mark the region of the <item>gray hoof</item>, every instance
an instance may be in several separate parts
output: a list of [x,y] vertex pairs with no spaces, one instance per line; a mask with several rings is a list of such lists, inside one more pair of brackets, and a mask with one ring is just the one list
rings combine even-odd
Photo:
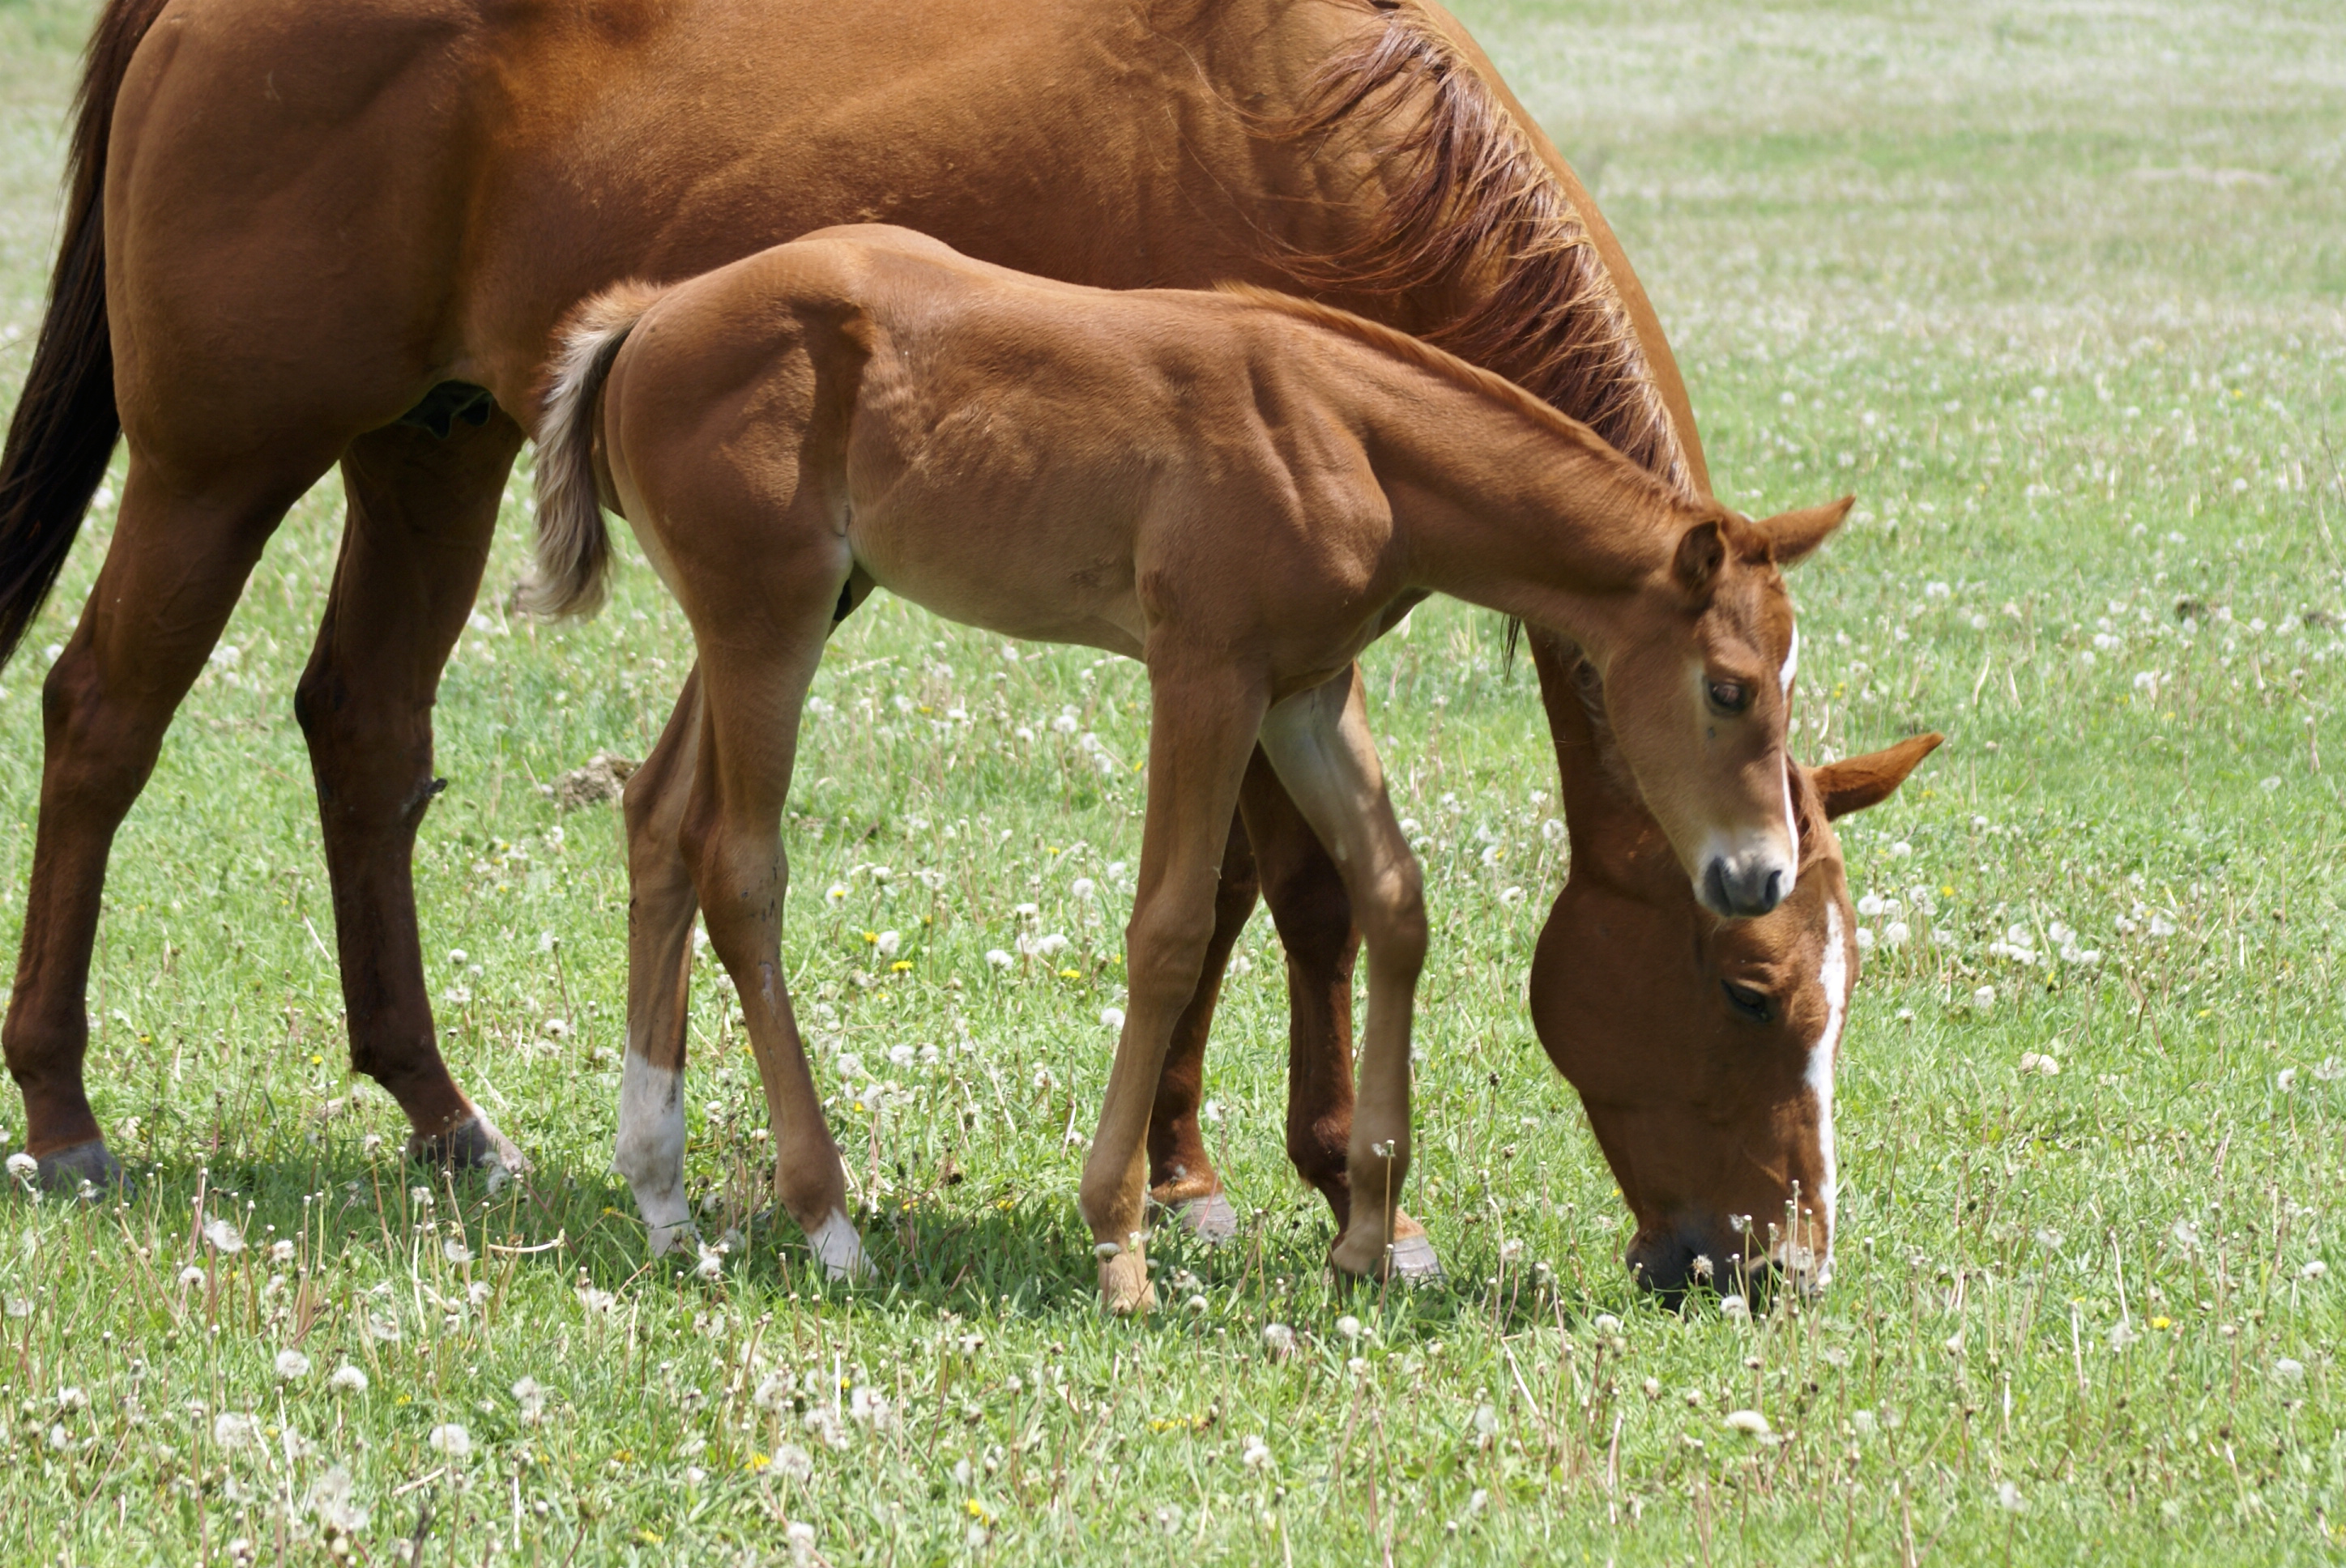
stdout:
[[434,1169],[475,1170],[482,1169],[511,1175],[527,1171],[529,1165],[518,1150],[486,1117],[477,1115],[437,1135],[414,1135],[408,1140],[407,1152],[410,1160]]
[[1421,1234],[1396,1239],[1392,1245],[1389,1256],[1391,1276],[1409,1284],[1433,1283],[1443,1278],[1443,1271],[1429,1237]]
[[80,1193],[86,1184],[102,1189],[114,1186],[127,1190],[130,1185],[121,1165],[111,1154],[100,1137],[37,1157],[36,1181],[47,1192],[73,1195]]
[[1236,1239],[1239,1233],[1239,1217],[1224,1193],[1219,1190],[1204,1196],[1185,1201],[1174,1206],[1174,1214],[1183,1227],[1192,1237],[1205,1244],[1218,1246]]

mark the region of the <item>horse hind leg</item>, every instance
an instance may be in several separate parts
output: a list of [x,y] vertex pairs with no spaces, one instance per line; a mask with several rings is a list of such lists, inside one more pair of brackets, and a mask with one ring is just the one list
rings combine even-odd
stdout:
[[772,507],[757,513],[765,539],[739,567],[731,602],[757,606],[755,636],[725,635],[732,628],[695,624],[703,717],[680,843],[712,944],[734,982],[765,1094],[776,1145],[776,1196],[806,1232],[817,1263],[834,1279],[865,1278],[872,1268],[846,1207],[845,1170],[821,1110],[790,995],[780,946],[789,868],[780,836],[804,697],[826,639],[850,565],[826,518],[815,516],[798,546],[771,541],[794,531],[770,528]]
[[686,806],[692,789],[702,721],[699,667],[694,667],[656,748],[627,782],[624,797],[629,881],[627,1044],[613,1168],[629,1183],[647,1227],[650,1253],[662,1254],[693,1228],[682,1183],[686,1127],[680,1090],[686,1060],[691,932],[699,906],[680,840]]
[[1215,926],[1196,992],[1177,1023],[1152,1108],[1148,1140],[1151,1202],[1171,1212],[1187,1231],[1202,1241],[1217,1244],[1235,1238],[1239,1221],[1205,1145],[1199,1125],[1204,1057],[1229,956],[1260,895],[1257,871],[1242,818],[1234,814],[1215,895]]
[[108,855],[115,832],[149,776],[170,719],[219,636],[262,548],[290,505],[326,467],[331,453],[198,479],[163,473],[134,444],[114,537],[79,622],[47,675],[43,690],[45,749],[38,823],[17,972],[0,1043],[27,1109],[27,1145],[44,1185],[68,1190],[120,1176],[87,1095],[83,1069],[87,1044],[87,985]]
[[353,1069],[373,1077],[399,1104],[411,1123],[410,1156],[435,1166],[525,1168],[518,1152],[460,1091],[439,1053],[424,980],[413,883],[413,845],[424,811],[443,783],[434,778],[431,710],[442,670],[470,615],[481,582],[505,482],[524,433],[501,412],[478,427],[459,421],[445,437],[403,423],[374,431],[352,443],[342,460],[349,514],[332,591],[294,708],[310,748],[330,878]]

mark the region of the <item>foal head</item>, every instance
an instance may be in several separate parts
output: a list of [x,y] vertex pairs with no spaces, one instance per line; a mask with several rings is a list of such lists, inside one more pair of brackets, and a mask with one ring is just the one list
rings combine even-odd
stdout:
[[1678,1291],[1708,1273],[1724,1290],[1736,1275],[1779,1270],[1809,1288],[1830,1277],[1838,1173],[1834,1145],[1833,1075],[1859,962],[1842,856],[1831,820],[1885,799],[1941,738],[1923,735],[1882,752],[1811,769],[1791,763],[1784,784],[1800,843],[1798,882],[1767,915],[1723,921],[1694,901],[1658,827],[1643,809],[1606,728],[1601,686],[1592,667],[1566,645],[1534,642],[1562,769],[1572,846],[1570,875],[1539,941],[1530,980],[1531,1013],[1544,1048],[1576,1088],[1637,1225],[1627,1260],[1645,1285]]
[[1766,915],[1792,891],[1801,862],[1800,830],[1792,808],[1790,766],[1784,744],[1799,646],[1792,608],[1779,569],[1812,551],[1842,521],[1851,501],[1843,501],[1755,522],[1721,509],[1682,534],[1668,570],[1647,591],[1627,632],[1606,653],[1604,686],[1621,754],[1704,908],[1726,920]]

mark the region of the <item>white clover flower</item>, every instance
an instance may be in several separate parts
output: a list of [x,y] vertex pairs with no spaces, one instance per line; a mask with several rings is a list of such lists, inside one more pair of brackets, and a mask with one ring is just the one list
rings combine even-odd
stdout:
[[244,1249],[245,1241],[241,1232],[232,1222],[223,1217],[216,1217],[207,1222],[202,1227],[202,1237],[214,1250],[224,1255],[232,1255]]
[[452,1460],[460,1461],[469,1457],[473,1447],[468,1430],[460,1423],[445,1423],[433,1427],[426,1441],[433,1450]]
[[791,1481],[802,1482],[810,1480],[813,1472],[813,1460],[807,1451],[786,1441],[776,1448],[771,1457],[771,1463],[774,1470]]
[[288,1349],[280,1351],[273,1361],[277,1377],[282,1381],[294,1381],[308,1377],[312,1369],[311,1359],[298,1349]]
[[1763,1414],[1754,1410],[1741,1409],[1729,1413],[1724,1419],[1724,1424],[1729,1429],[1748,1436],[1756,1438],[1769,1436],[1773,1430]]
[[260,1426],[253,1416],[242,1412],[222,1411],[215,1419],[211,1431],[215,1444],[224,1450],[234,1451],[251,1447],[258,1440]]
[[329,1388],[336,1393],[362,1394],[367,1391],[369,1381],[367,1374],[358,1366],[346,1361],[337,1368],[328,1380]]

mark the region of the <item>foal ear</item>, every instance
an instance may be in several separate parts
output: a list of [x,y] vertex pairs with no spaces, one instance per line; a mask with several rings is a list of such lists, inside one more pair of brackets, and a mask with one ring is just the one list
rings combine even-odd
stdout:
[[1830,820],[1875,805],[1893,793],[1920,762],[1943,742],[1943,735],[1933,732],[1913,737],[1883,750],[1821,766],[1811,770],[1811,778]]
[[1725,558],[1725,544],[1720,524],[1715,520],[1691,525],[1682,536],[1674,555],[1671,569],[1673,579],[1689,596],[1699,598],[1709,590]]
[[1780,565],[1792,565],[1810,553],[1841,524],[1854,503],[1853,494],[1831,503],[1783,513],[1754,524],[1754,527],[1768,538],[1774,561]]

